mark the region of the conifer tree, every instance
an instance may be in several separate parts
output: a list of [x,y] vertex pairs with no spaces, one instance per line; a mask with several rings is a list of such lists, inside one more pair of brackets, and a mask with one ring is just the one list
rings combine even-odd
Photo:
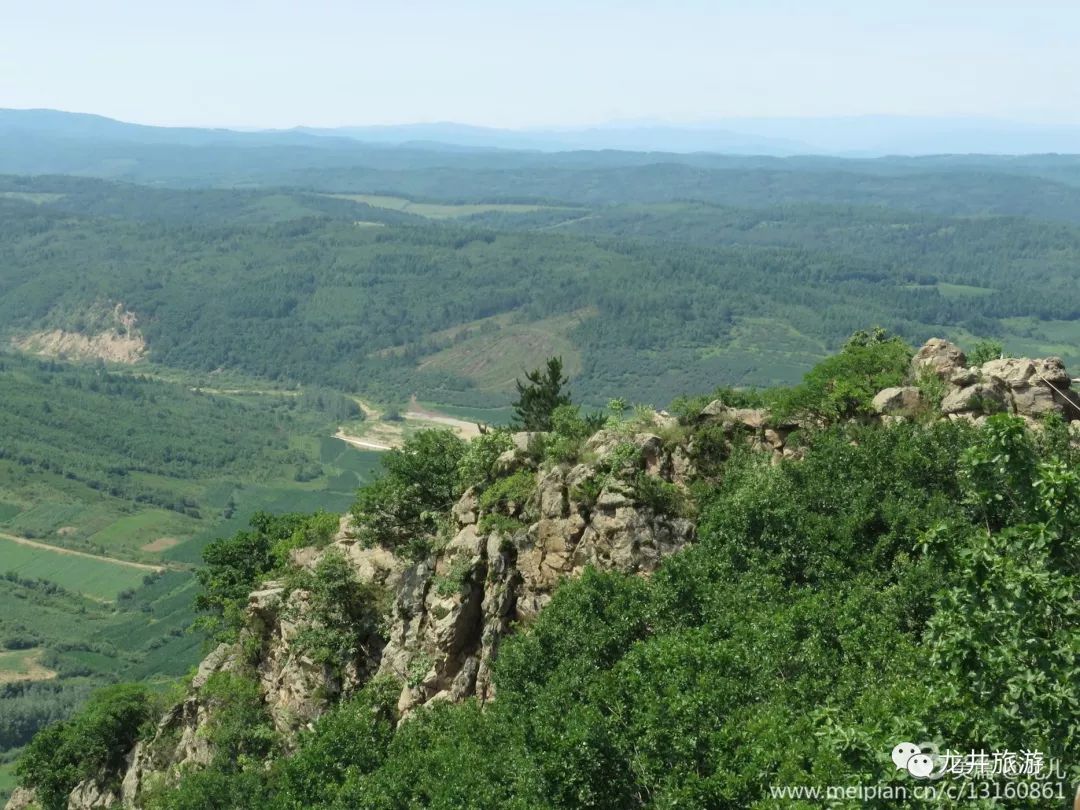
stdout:
[[552,357],[547,360],[546,368],[538,368],[526,374],[526,382],[516,381],[518,399],[514,404],[514,418],[512,424],[516,429],[531,431],[547,431],[552,429],[551,419],[553,413],[559,406],[571,404],[569,393],[564,387],[569,379],[563,375],[563,367],[561,357]]

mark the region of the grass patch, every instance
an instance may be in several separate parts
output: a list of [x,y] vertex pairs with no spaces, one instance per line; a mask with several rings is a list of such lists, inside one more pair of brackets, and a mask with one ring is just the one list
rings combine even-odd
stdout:
[[66,194],[57,193],[35,192],[0,191],[0,198],[17,200],[32,203],[36,205],[40,205],[57,201],[63,198]]
[[6,763],[0,763],[0,803],[5,803],[17,785],[17,779],[15,773],[15,762],[10,762]]
[[996,290],[991,288],[987,288],[967,285],[939,282],[936,286],[942,297],[954,299],[976,298],[994,294]]
[[[110,550],[119,549],[136,554],[140,552],[155,555],[177,545],[197,530],[198,522],[173,512],[162,510],[150,510],[123,517],[90,537],[91,542]],[[165,545],[157,542],[163,538],[168,538],[173,541]]]

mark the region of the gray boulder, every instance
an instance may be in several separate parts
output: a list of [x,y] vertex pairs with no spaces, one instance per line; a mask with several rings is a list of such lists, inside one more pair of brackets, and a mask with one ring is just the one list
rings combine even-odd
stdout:
[[912,376],[917,377],[928,370],[944,380],[949,379],[954,372],[965,367],[967,362],[965,353],[956,345],[948,341],[938,338],[932,338],[925,343],[914,356],[911,362]]
[[918,388],[911,386],[885,388],[873,398],[871,405],[876,413],[886,415],[897,415],[908,414],[918,409],[922,402],[921,394]]

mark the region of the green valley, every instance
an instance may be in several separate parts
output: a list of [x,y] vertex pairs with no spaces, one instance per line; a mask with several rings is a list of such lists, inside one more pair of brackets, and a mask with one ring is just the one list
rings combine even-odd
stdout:
[[120,367],[76,365],[0,353],[0,691],[0,763],[8,762],[42,724],[64,716],[95,687],[120,679],[149,678],[163,683],[184,674],[200,657],[205,641],[193,631],[194,568],[206,543],[245,524],[253,512],[344,510],[377,465],[377,454],[362,452],[330,437],[341,418],[356,418],[358,408],[348,399],[314,391],[286,397],[256,393],[217,395],[191,390],[190,377],[172,383]]
[[122,794],[145,808],[388,808],[771,807],[770,785],[906,784],[888,750],[905,739],[963,746],[1040,746],[1078,774],[1076,632],[1079,424],[1068,374],[1080,371],[1080,157],[965,155],[863,158],[487,148],[421,141],[392,145],[294,129],[260,133],[145,127],[49,111],[0,111],[0,801],[22,780],[47,810],[108,805]]

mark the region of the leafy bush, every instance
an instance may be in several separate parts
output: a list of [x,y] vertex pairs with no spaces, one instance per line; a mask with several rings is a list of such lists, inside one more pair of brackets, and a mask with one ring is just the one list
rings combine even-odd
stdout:
[[401,687],[399,682],[384,678],[372,680],[359,692],[318,719],[311,733],[301,737],[299,749],[295,755],[280,761],[270,779],[275,795],[272,808],[304,808],[330,806],[342,784],[351,776],[371,772],[385,760],[397,720],[396,706]]
[[122,772],[128,752],[137,739],[144,724],[150,720],[155,706],[145,688],[140,685],[125,684],[106,688],[96,693],[79,713],[69,720],[48,727],[38,733],[26,749],[16,768],[20,784],[36,790],[38,801],[45,810],[61,810],[67,807],[68,795],[80,781],[89,778],[101,779],[105,788],[115,787]]
[[498,480],[480,495],[480,506],[486,512],[520,512],[535,493],[537,476],[534,471],[523,469]]
[[912,355],[911,349],[899,338],[889,336],[881,329],[869,334],[861,332],[852,336],[839,354],[827,358],[806,374],[801,384],[778,395],[774,405],[774,417],[781,419],[795,416],[806,415],[834,421],[869,413],[871,400],[882,389],[901,384],[906,376]]
[[994,340],[984,340],[975,344],[973,349],[967,356],[969,365],[976,366],[981,366],[983,363],[1001,358],[1004,352],[1004,347],[1001,342]]
[[463,491],[469,487],[474,486],[482,489],[495,479],[495,463],[501,454],[513,448],[513,441],[508,430],[502,429],[493,429],[472,439],[468,445],[458,464],[458,486]]
[[698,419],[702,410],[712,402],[718,400],[728,407],[739,408],[757,408],[768,407],[779,392],[775,389],[765,389],[767,390],[735,388],[728,386],[720,386],[710,394],[690,396],[680,396],[673,399],[668,409],[683,425],[691,425]]
[[472,567],[468,559],[464,557],[460,557],[454,560],[446,574],[434,577],[434,587],[437,594],[442,597],[449,597],[463,592],[468,588]]
[[250,520],[251,530],[240,531],[232,537],[215,540],[203,550],[204,565],[196,573],[202,589],[195,601],[196,609],[207,614],[196,623],[217,640],[232,640],[243,623],[249,594],[274,570],[278,570],[287,562],[289,550],[305,544],[323,545],[337,528],[338,518],[326,513],[272,515],[258,512]]
[[478,529],[481,533],[497,532],[501,534],[508,535],[512,534],[526,527],[526,523],[519,519],[495,512],[486,514],[479,520]]
[[677,516],[682,514],[687,507],[686,496],[682,488],[657,476],[651,475],[642,470],[637,473],[633,480],[634,497],[636,501],[647,506],[657,514]]
[[208,706],[210,719],[207,729],[207,738],[213,748],[215,767],[233,771],[242,770],[246,765],[260,761],[276,749],[279,739],[267,712],[259,682],[256,678],[233,672],[217,672],[212,675],[200,691],[200,696]]
[[291,572],[288,582],[290,588],[305,590],[309,596],[309,612],[296,638],[296,645],[314,661],[339,668],[364,652],[364,647],[378,632],[380,618],[383,611],[382,596],[376,587],[358,581],[351,565],[339,551],[332,549],[323,554],[313,570],[297,569]]
[[323,548],[328,544],[339,528],[340,519],[338,515],[326,512],[317,512],[307,517],[293,532],[289,537],[276,542],[270,551],[276,568],[283,571],[290,564],[291,552],[298,549],[308,547]]
[[437,532],[439,515],[450,509],[459,493],[459,466],[466,453],[466,443],[449,430],[422,430],[406,440],[402,447],[385,453],[382,459],[384,475],[360,490],[352,510],[359,539],[369,545],[382,545],[391,549],[402,549],[417,559],[430,553],[430,538]]

